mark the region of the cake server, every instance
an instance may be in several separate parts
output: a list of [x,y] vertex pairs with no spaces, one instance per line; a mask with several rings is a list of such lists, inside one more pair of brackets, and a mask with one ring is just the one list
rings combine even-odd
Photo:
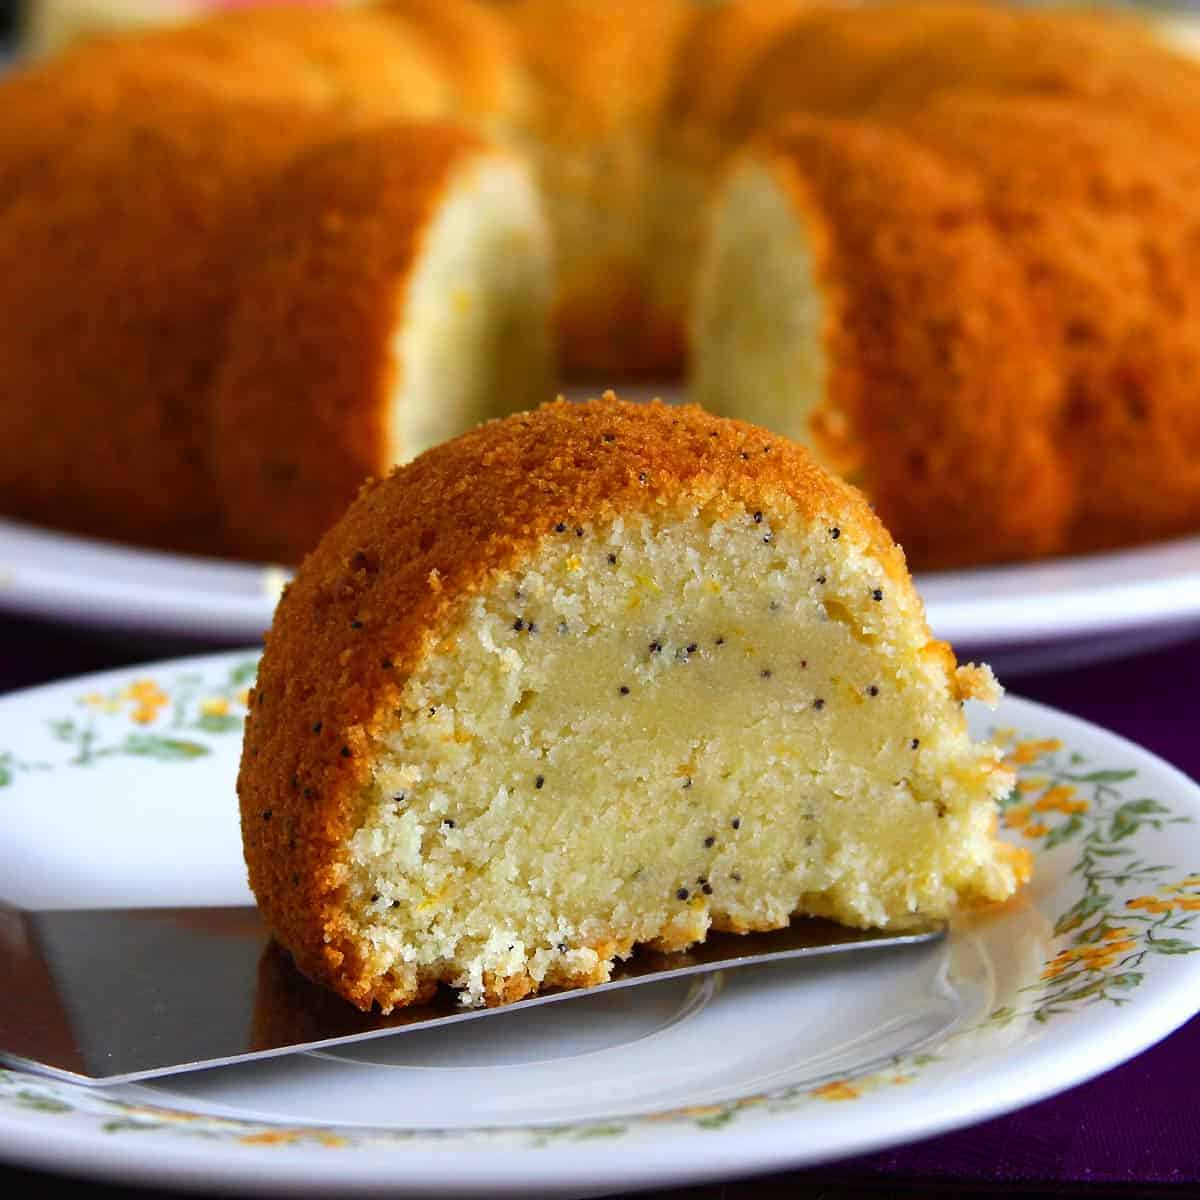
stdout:
[[86,1085],[114,1084],[421,1030],[641,984],[757,964],[929,943],[945,935],[943,926],[924,932],[857,931],[817,919],[797,919],[787,929],[755,935],[714,934],[689,952],[662,954],[642,951],[614,967],[612,981],[592,987],[551,992],[497,1008],[463,1008],[449,992],[429,1004],[384,1015],[360,1012],[336,995],[307,981],[273,942],[254,907],[199,907],[31,912],[0,902],[0,1062]]

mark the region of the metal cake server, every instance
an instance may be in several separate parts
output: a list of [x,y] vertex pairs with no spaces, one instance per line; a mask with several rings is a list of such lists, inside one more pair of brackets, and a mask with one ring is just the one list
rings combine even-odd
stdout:
[[271,940],[255,908],[208,907],[31,912],[0,902],[0,1062],[88,1085],[115,1084],[424,1029],[651,982],[762,963],[927,943],[943,937],[944,926],[925,932],[891,933],[853,930],[819,919],[799,919],[783,930],[754,935],[716,934],[689,952],[669,954],[642,952],[615,967],[611,981],[594,987],[551,992],[497,1008],[462,1008],[450,992],[431,1003],[385,1015],[361,1013],[342,999],[305,979]]

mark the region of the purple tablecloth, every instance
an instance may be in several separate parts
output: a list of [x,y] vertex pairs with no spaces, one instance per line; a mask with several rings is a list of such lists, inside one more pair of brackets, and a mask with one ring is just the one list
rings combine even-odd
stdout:
[[[1200,1018],[1128,1064],[1060,1096],[965,1131],[827,1167],[728,1185],[685,1189],[660,1196],[707,1198],[802,1194],[840,1200],[867,1194],[1071,1194],[1135,1196],[1200,1194],[1200,1024]],[[1196,698],[1200,685],[1200,639],[1175,648],[1104,665],[1008,681],[1011,690],[1099,723],[1151,749],[1194,777],[1200,777],[1200,742]],[[79,631],[0,617],[0,692],[83,672],[195,651],[198,647],[107,639]],[[0,1195],[47,1192],[54,1181],[46,1177],[0,1167]],[[115,1192],[97,1187],[88,1193],[95,1198]]]

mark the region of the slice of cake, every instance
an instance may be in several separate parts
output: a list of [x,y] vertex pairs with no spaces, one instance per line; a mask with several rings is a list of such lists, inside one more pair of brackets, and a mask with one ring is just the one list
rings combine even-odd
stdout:
[[251,885],[271,927],[303,971],[362,1007],[420,1003],[443,981],[472,1003],[506,1003],[545,987],[596,984],[640,942],[674,950],[704,939],[708,931],[777,929],[802,912],[857,926],[909,927],[945,917],[956,904],[1005,899],[1020,883],[1026,860],[994,839],[995,801],[1012,783],[996,748],[969,740],[961,703],[997,695],[986,667],[957,668],[950,648],[932,639],[901,553],[859,494],[818,468],[804,450],[761,429],[689,408],[629,405],[610,396],[582,405],[560,402],[483,427],[434,449],[366,489],[305,563],[281,602],[254,691],[238,787]]

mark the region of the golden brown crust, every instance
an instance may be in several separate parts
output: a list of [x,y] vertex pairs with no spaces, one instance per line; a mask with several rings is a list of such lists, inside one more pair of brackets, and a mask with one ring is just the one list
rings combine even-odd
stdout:
[[267,103],[283,100],[320,108],[329,105],[332,95],[328,80],[322,72],[287,45],[258,38],[236,37],[218,20],[192,25],[110,37],[88,42],[37,71],[74,87],[77,78],[87,79],[111,74],[153,76],[164,89],[176,82],[188,88],[202,90],[214,100],[226,99]]
[[915,137],[979,181],[989,217],[1024,274],[1030,309],[1052,339],[1066,399],[1060,420],[1049,427],[1065,462],[1075,464],[1076,513],[1067,544],[1084,551],[1194,530],[1200,510],[1200,408],[1197,404],[1200,357],[1196,281],[1200,276],[1200,179],[1193,154],[1135,124],[1077,101],[954,95],[930,104],[904,120]]
[[90,118],[65,125],[61,106],[35,103],[20,111],[25,125],[13,138],[29,170],[13,171],[0,222],[0,326],[4,339],[5,404],[0,405],[0,503],[7,512],[88,532],[188,549],[213,549],[216,502],[207,468],[205,390],[219,356],[223,323],[236,294],[241,243],[250,206],[258,190],[295,151],[321,134],[320,114],[303,106],[213,101],[210,92],[180,83],[164,90],[157,74],[129,70],[110,76],[100,71],[86,82],[86,92],[122,106],[120,120]]
[[896,64],[907,53],[934,40],[943,45],[950,43],[969,66],[984,46],[1007,43],[1012,28],[1021,20],[1000,6],[946,0],[936,3],[892,2],[867,6],[826,4],[804,11],[755,66],[752,84],[743,90],[734,122],[744,132],[764,131],[780,119],[800,111],[842,116],[858,115],[869,110],[895,71]]
[[[372,123],[400,118],[433,118],[449,116],[461,105],[442,63],[428,44],[405,24],[372,9],[301,7],[250,7],[223,13],[201,23],[157,35],[163,46],[174,55],[205,53],[223,65],[229,60],[286,54],[321,82],[326,104],[347,120]],[[271,79],[269,63],[260,63],[260,73]]]
[[405,681],[467,598],[526,555],[560,522],[601,521],[610,516],[687,502],[722,499],[732,508],[774,504],[840,527],[842,537],[876,556],[895,585],[911,592],[903,557],[860,494],[817,467],[801,447],[744,423],[716,418],[694,408],[627,404],[610,397],[585,404],[558,403],[489,424],[429,451],[380,482],[370,484],[305,562],[279,606],[251,702],[238,785],[246,859],[253,889],[268,922],[308,976],[333,983],[358,1004],[404,1002],[357,961],[355,945],[339,909],[342,857],[371,771],[372,740],[389,719]]
[[938,95],[960,90],[1015,99],[1022,96],[1079,101],[1089,106],[1095,115],[1138,123],[1158,137],[1176,141],[1194,151],[1200,149],[1200,129],[1194,117],[1200,100],[1200,65],[1175,53],[1139,21],[1104,12],[1068,9],[1010,14],[1009,21],[973,38],[970,54],[962,51],[963,39],[949,26],[910,41],[889,63],[870,105],[874,113],[902,107],[917,111]]
[[384,473],[394,462],[388,410],[397,367],[393,344],[406,282],[419,254],[423,236],[453,175],[486,151],[476,137],[450,126],[422,123],[363,133],[317,149],[281,174],[257,215],[258,236],[230,324],[222,365],[212,391],[213,460],[231,548],[241,556],[296,562],[345,509],[366,477]]
[[529,95],[527,81],[515,48],[513,34],[502,13],[489,6],[468,0],[387,0],[376,12],[408,29],[420,40],[452,86],[456,102],[456,116],[489,133],[498,131],[500,126],[522,127],[528,118]]
[[697,128],[711,135],[728,137],[726,127],[760,59],[790,26],[799,21],[807,6],[800,0],[729,0],[717,5],[697,7],[680,42],[674,61],[666,108],[667,121]]
[[818,445],[870,493],[884,521],[923,567],[960,563],[966,545],[977,560],[1035,556],[1060,549],[1069,513],[1070,483],[1053,436],[1059,401],[1050,346],[1039,333],[1018,267],[991,229],[978,189],[901,135],[866,123],[796,117],[762,145],[760,152],[794,200],[815,249],[826,322],[827,400],[813,418]]
[[1193,115],[1200,96],[1200,67],[1173,52],[1137,21],[1119,19],[1111,14],[1058,8],[1047,12],[1022,12],[1000,4],[960,2],[918,3],[894,0],[885,4],[828,6],[804,13],[776,43],[755,71],[754,86],[743,91],[737,122],[744,131],[761,130],[797,110],[845,116],[866,115],[900,106],[918,108],[939,92],[963,89],[993,94],[1074,97],[1139,118],[1162,134],[1168,130],[1195,148],[1199,135]]

